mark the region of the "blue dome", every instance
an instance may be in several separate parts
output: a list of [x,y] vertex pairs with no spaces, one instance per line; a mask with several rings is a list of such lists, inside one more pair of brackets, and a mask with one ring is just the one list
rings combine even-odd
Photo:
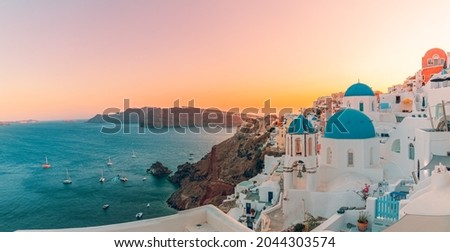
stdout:
[[313,133],[316,131],[315,130],[311,122],[304,117],[303,115],[300,115],[292,121],[289,126],[288,129],[287,133],[290,134],[298,134]]
[[324,135],[326,138],[341,139],[364,139],[371,138],[375,137],[375,129],[372,122],[370,118],[363,113],[357,110],[349,108],[347,108],[339,111],[330,117],[326,125]]
[[367,85],[363,83],[359,83],[359,82],[350,86],[346,91],[344,95],[345,96],[373,96],[375,95],[371,88]]

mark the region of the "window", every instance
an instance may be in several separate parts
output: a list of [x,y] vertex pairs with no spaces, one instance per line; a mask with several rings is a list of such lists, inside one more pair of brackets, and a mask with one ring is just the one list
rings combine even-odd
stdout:
[[372,113],[374,110],[375,112],[375,105],[374,101],[372,101],[371,106]]
[[439,117],[443,116],[443,110],[442,103],[438,103],[437,105],[436,103],[435,114],[435,118],[439,118]]
[[308,154],[309,156],[313,155],[313,145],[312,138],[308,138]]
[[400,139],[395,139],[397,140],[394,140],[391,147],[391,151],[398,153],[400,153]]
[[347,101],[347,107],[351,107],[350,101]]
[[293,147],[294,149],[293,144],[293,139],[291,135],[290,140],[290,145],[289,143],[290,149],[290,155],[293,156],[294,154],[294,152]]
[[439,57],[436,53],[434,56],[433,54],[433,63],[434,65],[438,65],[439,63]]
[[428,66],[429,65],[433,65],[433,61],[430,57],[427,61]]
[[418,103],[421,101],[420,97],[418,94],[415,98],[415,102]]
[[353,167],[354,165],[354,154],[352,149],[349,149],[347,152],[347,166],[349,167]]
[[411,142],[409,145],[409,155],[408,155],[410,160],[414,160],[415,156],[415,149],[413,144]]
[[361,100],[359,103],[359,110],[363,112],[364,110],[364,104]]
[[287,135],[286,142],[286,151],[288,156],[290,156],[291,150],[291,144],[290,137],[291,136]]
[[296,155],[301,155],[302,153],[301,144],[301,140],[300,138],[296,138],[295,141],[295,151]]
[[399,104],[401,101],[401,97],[400,96],[396,96],[396,104]]
[[332,151],[330,147],[328,147],[327,150],[327,158],[326,162],[327,164],[331,164],[332,160]]
[[418,160],[417,167],[417,179],[420,179],[420,160]]
[[373,151],[373,147],[370,147],[369,160],[369,165],[373,165],[373,155],[374,155]]

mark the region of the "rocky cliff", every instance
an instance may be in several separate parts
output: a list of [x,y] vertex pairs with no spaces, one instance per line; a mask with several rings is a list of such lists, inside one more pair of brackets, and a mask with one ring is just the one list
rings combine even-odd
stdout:
[[233,193],[235,185],[256,175],[263,169],[263,163],[264,154],[266,150],[265,145],[269,137],[269,124],[262,119],[247,119],[234,136],[212,147],[211,151],[198,162],[194,164],[187,163],[180,165],[175,173],[168,179],[178,185],[179,189],[171,195],[167,201],[170,206],[176,209],[183,210],[207,204],[213,204],[217,206],[229,195]]

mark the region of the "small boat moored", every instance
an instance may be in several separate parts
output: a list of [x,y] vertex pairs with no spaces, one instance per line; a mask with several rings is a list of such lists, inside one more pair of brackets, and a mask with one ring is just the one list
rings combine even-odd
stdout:
[[45,162],[46,163],[42,164],[42,168],[46,169],[51,168],[51,164],[48,163],[48,160],[46,155],[45,158]]
[[99,182],[102,183],[106,182],[105,181],[105,179],[103,173],[103,168],[102,170],[101,177],[99,178]]
[[67,168],[66,171],[66,179],[63,180],[63,184],[71,184],[72,183],[71,176],[70,178]]

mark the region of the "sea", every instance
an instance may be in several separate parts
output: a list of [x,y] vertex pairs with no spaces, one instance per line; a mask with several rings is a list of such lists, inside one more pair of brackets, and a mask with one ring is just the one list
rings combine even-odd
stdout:
[[[88,123],[84,121],[60,121],[56,122],[42,122],[26,124],[14,124],[0,127],[0,232],[85,227],[137,221],[136,213],[143,212],[142,220],[174,214],[178,211],[169,207],[166,201],[177,188],[165,178],[157,178],[146,172],[153,162],[159,161],[175,172],[177,166],[186,162],[196,162],[206,155],[212,147],[233,135],[233,130],[223,129],[215,134],[203,131],[196,133],[188,128],[182,134],[180,129],[169,128],[166,132],[156,134],[150,130],[141,128],[136,124],[131,124],[128,130],[122,127],[115,133],[102,133],[102,129],[113,127],[111,125]],[[41,168],[46,158],[51,165],[48,169]],[[68,175],[72,179],[72,184],[62,184]],[[127,176],[128,182],[119,181],[118,176]],[[106,180],[103,184],[98,181],[103,173]],[[113,166],[106,165],[110,157]],[[103,209],[103,204],[109,204],[109,208]]]

